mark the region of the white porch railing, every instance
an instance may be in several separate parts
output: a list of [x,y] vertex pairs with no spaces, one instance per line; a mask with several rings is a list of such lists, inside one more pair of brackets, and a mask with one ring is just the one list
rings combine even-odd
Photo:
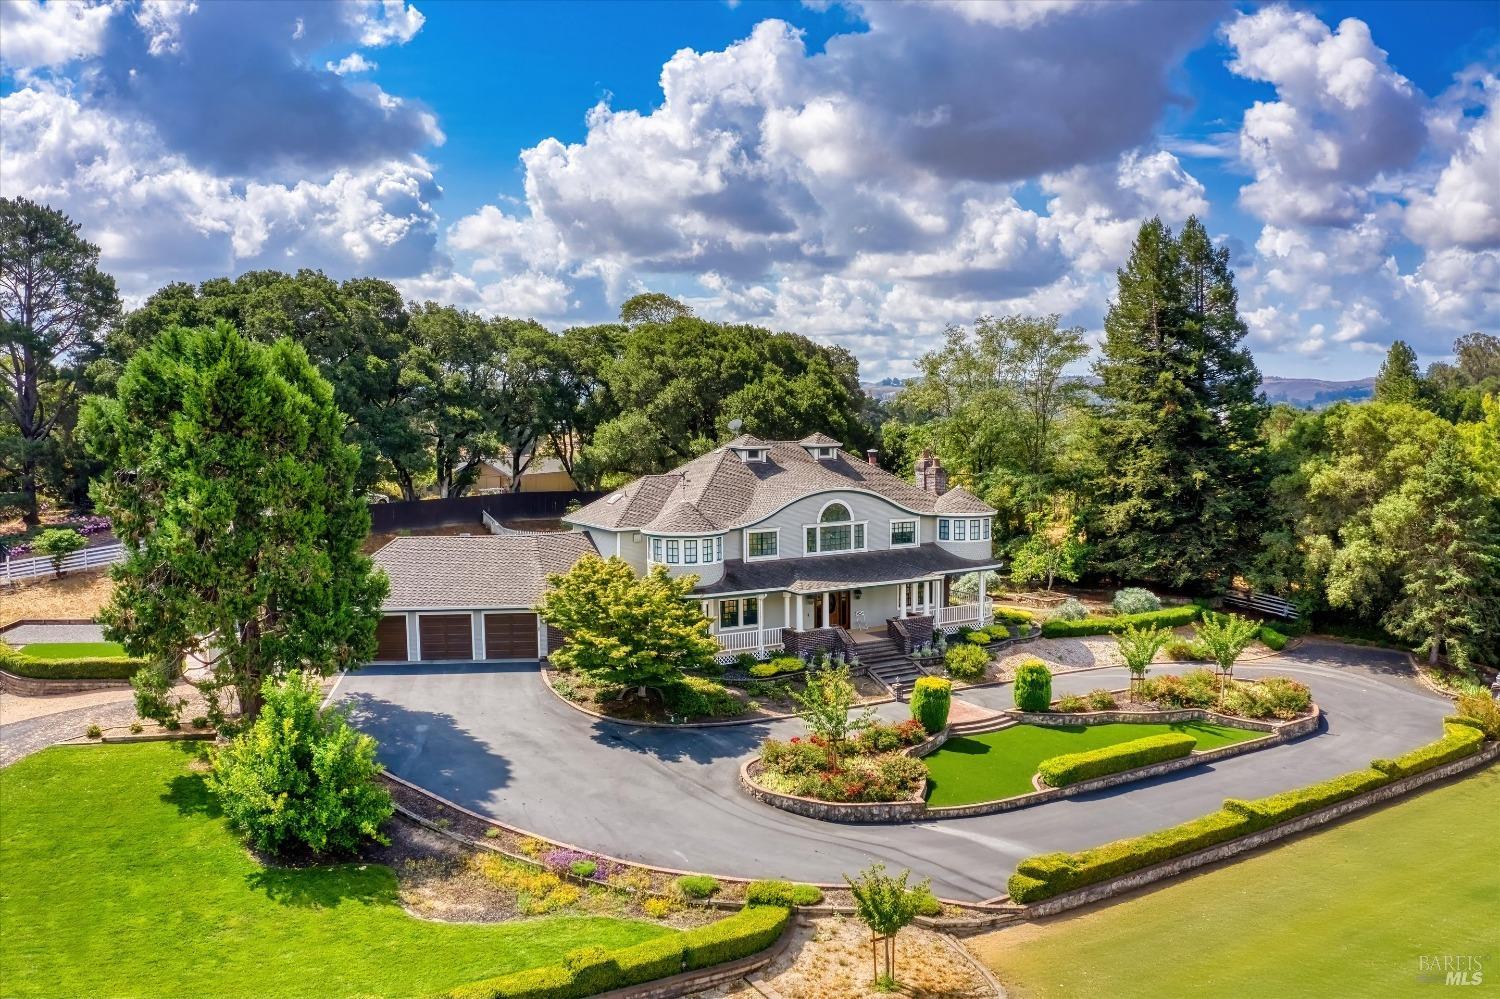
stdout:
[[776,651],[782,649],[784,628],[772,628],[759,630],[755,629],[716,634],[721,650],[720,658],[732,659],[740,653],[767,650]]
[[977,602],[938,608],[935,617],[935,626],[948,630],[954,630],[963,625],[986,626],[989,622],[991,608],[988,603],[982,605]]
[[[125,560],[124,544],[117,542],[80,550],[63,557],[60,568],[64,573],[114,564]],[[56,570],[50,556],[34,556],[17,559],[8,559],[0,564],[0,582],[6,583],[54,574]]]

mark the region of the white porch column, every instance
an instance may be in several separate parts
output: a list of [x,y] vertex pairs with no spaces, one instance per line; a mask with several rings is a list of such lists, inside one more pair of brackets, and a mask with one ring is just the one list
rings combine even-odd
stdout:
[[716,634],[717,618],[713,612],[714,606],[714,601],[703,601],[700,605],[700,609],[709,622],[709,634]]
[[979,589],[978,602],[979,624],[981,628],[987,627],[989,622],[988,613],[987,582],[988,570],[978,570],[978,585]]
[[818,608],[818,621],[816,626],[820,629],[827,629],[829,617],[830,594],[824,593],[820,602],[816,605]]
[[783,628],[793,628],[793,623],[791,609],[791,601],[792,597],[790,591],[783,591]]
[[757,625],[756,646],[758,655],[765,655],[765,594],[757,594],[755,598],[757,609]]
[[796,630],[801,631],[805,631],[804,622],[806,598],[803,594],[799,593],[796,596]]
[[898,585],[898,618],[904,618],[907,614],[907,600],[909,584],[902,583]]

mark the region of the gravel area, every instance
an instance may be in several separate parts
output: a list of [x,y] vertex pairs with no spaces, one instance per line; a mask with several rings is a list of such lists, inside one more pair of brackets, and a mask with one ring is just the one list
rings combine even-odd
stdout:
[[[6,766],[26,756],[55,744],[81,738],[90,724],[97,724],[103,729],[127,726],[136,718],[133,692],[128,690],[107,692],[125,695],[117,700],[71,706],[54,702],[73,701],[73,697],[91,697],[96,695],[67,695],[57,698],[19,698],[6,694],[0,702],[0,767]],[[179,684],[174,693],[189,699],[182,713],[184,728],[192,717],[203,712],[202,701],[193,687]],[[32,707],[22,702],[40,702],[38,706],[59,708],[44,714],[29,714],[14,719],[10,711],[22,714]]]
[[5,632],[0,638],[13,647],[22,646],[31,643],[61,643],[104,642],[103,627],[97,624],[39,624],[22,624]]
[[[763,999],[767,995],[778,995],[786,999],[875,999],[893,994],[874,988],[869,929],[855,919],[834,916],[795,926],[789,948],[762,970],[750,976],[755,986],[743,981],[695,994],[702,999]],[[895,973],[904,994],[945,999],[977,999],[999,995],[983,976],[957,954],[940,933],[911,926],[897,935]]]
[[99,708],[107,705],[133,701],[133,691],[127,687],[117,687],[72,694],[45,696],[24,696],[0,691],[0,726],[81,708]]

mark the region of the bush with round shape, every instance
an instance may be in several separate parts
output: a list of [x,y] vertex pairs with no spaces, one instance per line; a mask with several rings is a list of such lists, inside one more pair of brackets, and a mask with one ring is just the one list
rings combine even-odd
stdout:
[[945,655],[945,665],[950,675],[957,679],[971,682],[980,680],[985,676],[990,660],[990,654],[979,646],[968,644],[957,644],[949,649]]
[[341,711],[320,708],[323,697],[320,679],[313,673],[291,672],[283,680],[267,679],[260,690],[265,704],[254,722],[229,744],[213,750],[206,784],[217,796],[227,818],[258,850],[272,854],[307,852],[317,855],[352,853],[369,841],[389,842],[379,829],[395,810],[391,795],[376,779],[382,768],[376,758],[376,740],[351,728]]
[[1048,617],[1048,621],[1070,621],[1081,620],[1089,616],[1087,609],[1077,598],[1069,597],[1051,611]]
[[823,899],[823,892],[816,885],[798,884],[781,880],[760,880],[749,883],[746,890],[746,906],[776,906],[785,907],[818,905]]
[[711,897],[720,891],[721,886],[717,879],[708,875],[684,875],[677,878],[674,884],[677,891],[683,898],[695,900],[703,900]]
[[1056,704],[1055,710],[1064,713],[1079,713],[1091,710],[1088,700],[1082,695],[1071,694],[1060,697]]
[[1137,587],[1129,587],[1116,592],[1111,604],[1117,614],[1126,615],[1154,612],[1162,608],[1160,599],[1149,590]]
[[923,729],[930,735],[941,731],[947,724],[951,703],[952,684],[949,680],[939,677],[925,676],[916,680],[910,699],[911,716],[922,725]]
[[1020,665],[1017,670],[1013,684],[1013,695],[1016,708],[1022,711],[1033,712],[1043,712],[1048,710],[1052,696],[1052,674],[1047,665],[1038,659],[1030,659]]

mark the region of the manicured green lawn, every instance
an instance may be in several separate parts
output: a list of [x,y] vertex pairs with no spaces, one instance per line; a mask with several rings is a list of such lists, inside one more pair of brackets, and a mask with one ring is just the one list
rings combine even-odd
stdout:
[[1492,766],[1475,775],[1225,866],[1100,909],[994,933],[972,942],[1014,996],[1042,998],[1102,995],[1117,999],[1210,996],[1316,997],[1347,996],[1434,996],[1456,990],[1421,981],[1423,955],[1473,956],[1482,963],[1483,986],[1456,991],[1490,994],[1500,973],[1500,865],[1495,858],[1495,817],[1500,815],[1500,767]]
[[927,804],[934,806],[958,805],[1004,798],[1033,791],[1032,778],[1042,760],[1064,754],[1088,750],[1168,732],[1183,732],[1195,736],[1198,751],[1258,737],[1261,733],[1202,723],[1191,722],[1174,724],[1110,724],[1086,726],[1051,727],[1020,725],[987,734],[950,739],[939,751],[924,758],[932,778]]
[[74,643],[34,643],[25,645],[21,650],[24,655],[39,659],[54,659],[97,657],[103,658],[122,657],[128,655],[121,644],[110,642],[76,642]]
[[420,995],[478,979],[556,961],[571,948],[595,943],[612,949],[673,932],[657,925],[603,917],[560,917],[493,926],[440,924],[412,918],[399,907],[395,875],[388,866],[355,864],[299,870],[266,869],[254,861],[228,830],[200,776],[188,771],[184,744],[154,743],[119,746],[52,748],[0,771],[0,987],[5,996],[112,996],[319,997]]

